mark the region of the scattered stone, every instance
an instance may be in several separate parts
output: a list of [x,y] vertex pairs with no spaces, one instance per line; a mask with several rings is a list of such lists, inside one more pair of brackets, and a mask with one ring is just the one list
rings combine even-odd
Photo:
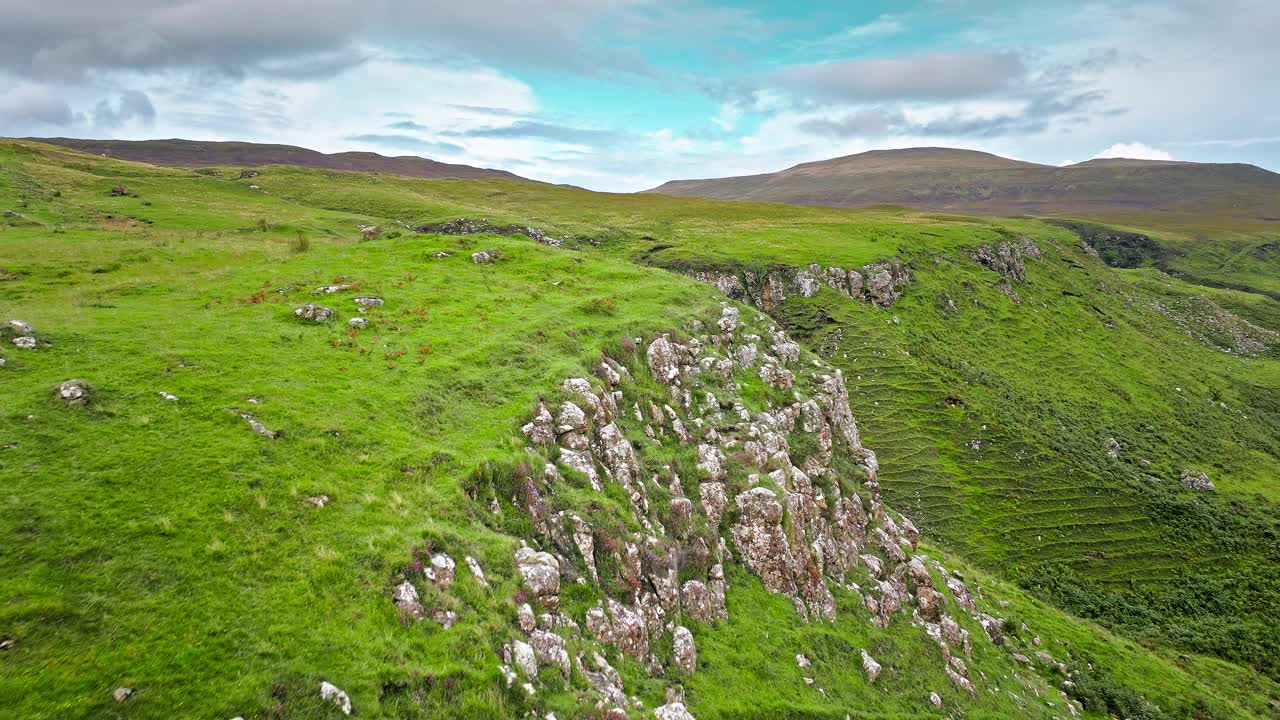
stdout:
[[471,256],[473,263],[480,264],[490,264],[494,262],[498,259],[499,255],[496,250],[486,250],[473,253]]
[[253,431],[271,439],[277,439],[280,435],[279,431],[274,431],[267,428],[264,424],[257,420],[255,416],[249,413],[240,413],[240,415],[249,425]]
[[367,327],[369,323],[367,319],[363,317],[352,317],[347,323],[349,327],[358,328],[363,328]]
[[481,587],[487,589],[490,587],[484,572],[478,560],[472,556],[466,556],[465,560],[472,575]]
[[346,284],[337,284],[335,285],[322,286],[317,288],[313,291],[313,294],[332,294],[350,289],[352,285]]
[[437,553],[432,555],[429,563],[424,570],[424,575],[428,580],[441,587],[447,587],[453,583],[456,575],[456,564],[452,558],[443,553]]
[[320,695],[322,699],[330,702],[336,706],[345,715],[350,715],[352,711],[352,704],[348,695],[342,690],[336,686],[324,680],[320,686]]
[[352,299],[355,304],[363,308],[376,307],[380,307],[384,306],[384,300],[376,297],[357,297]]
[[15,335],[31,335],[35,332],[30,324],[20,320],[12,319],[7,322],[8,327]]
[[931,705],[938,709],[941,709],[943,705],[942,697],[936,692],[931,692],[929,696],[929,701]]
[[425,615],[425,611],[420,601],[418,592],[411,582],[405,581],[396,587],[393,594],[395,604],[402,614],[414,620],[421,620]]
[[330,308],[323,306],[309,303],[294,310],[294,315],[301,320],[318,323],[324,322],[328,320],[334,315],[334,311]]
[[803,654],[797,654],[795,659],[799,668],[803,669],[807,669],[811,667],[811,661]]
[[457,623],[459,618],[456,612],[449,610],[445,610],[437,608],[430,611],[430,615],[433,621],[437,622],[445,630],[447,630]]
[[85,381],[77,379],[65,381],[58,386],[57,391],[57,395],[61,400],[69,405],[86,405],[90,400],[90,389]]
[[120,687],[113,691],[113,699],[118,703],[124,703],[133,697],[137,693],[134,689],[127,687]]
[[312,496],[307,498],[307,502],[318,508],[322,508],[330,502],[330,497],[324,493],[320,495]]
[[178,397],[169,393],[161,391],[157,394],[163,399],[170,402],[174,401],[178,401]]
[[14,345],[21,349],[33,350],[37,348],[37,340],[33,337],[27,336],[14,337],[12,341]]
[[1114,460],[1118,458],[1121,447],[1120,444],[1114,437],[1110,437],[1106,442],[1104,446],[1108,458]]

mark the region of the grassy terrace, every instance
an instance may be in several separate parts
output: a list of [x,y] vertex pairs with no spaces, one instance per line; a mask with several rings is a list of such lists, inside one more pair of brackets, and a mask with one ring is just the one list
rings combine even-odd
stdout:
[[[580,375],[621,338],[660,331],[718,310],[722,296],[661,266],[764,264],[854,266],[898,255],[914,265],[914,282],[890,311],[827,292],[785,304],[778,317],[808,348],[843,368],[866,444],[878,452],[889,502],[916,519],[939,550],[960,556],[991,611],[1020,621],[1174,717],[1271,717],[1280,694],[1277,683],[1275,514],[1280,473],[1280,360],[1226,355],[1190,337],[1151,303],[1203,291],[1149,270],[1114,272],[1081,252],[1072,234],[1034,221],[941,216],[887,209],[852,211],[605,194],[505,181],[435,181],[274,167],[251,179],[117,162],[27,143],[0,142],[0,240],[0,320],[25,319],[48,345],[34,352],[0,347],[0,635],[14,642],[0,657],[0,703],[18,718],[332,717],[313,689],[327,679],[350,691],[360,717],[522,716],[528,701],[500,685],[495,652],[514,615],[513,537],[483,524],[461,485],[486,461],[509,461],[530,406],[567,376]],[[732,577],[730,625],[697,628],[701,670],[688,681],[691,709],[699,718],[747,717],[761,708],[798,717],[919,717],[933,711],[918,688],[951,689],[913,627],[873,628],[848,596],[836,625],[803,625],[786,602],[743,573]],[[391,573],[424,538],[480,559],[495,586],[490,593],[464,580],[462,622],[451,630],[399,624],[389,599]],[[947,708],[970,705],[972,717],[1048,717],[1044,704],[1010,694],[1053,684],[985,646],[971,664],[1011,690],[972,701],[946,693]],[[1015,305],[994,288],[995,275],[968,260],[963,249],[1026,233],[1043,246]],[[592,240],[549,249],[524,238],[418,236],[399,226],[465,216],[523,223]],[[800,651],[825,659],[827,700],[805,691],[791,657]],[[73,376],[96,390],[89,408],[64,408],[51,391]],[[302,326],[290,311],[313,299],[339,310],[332,326]],[[866,646],[895,671],[872,687],[852,663]],[[355,293],[385,298],[364,330],[347,330]],[[1207,471],[1219,489],[1212,497],[1189,493],[1176,480],[1184,466]],[[237,412],[250,412],[281,437],[274,442],[252,432]],[[1256,304],[1265,317],[1271,302],[1216,289],[1209,297]],[[467,255],[491,247],[504,255],[496,265],[473,265]],[[359,243],[358,222],[401,233]],[[1044,603],[1044,599],[1107,622],[1120,636]],[[109,695],[119,685],[140,688],[137,700],[117,706]],[[572,708],[574,691],[563,687],[543,710]],[[336,282],[354,289],[317,300],[312,289]],[[1104,456],[1109,436],[1123,445],[1118,461]],[[306,501],[319,493],[333,500],[321,509]],[[138,197],[108,194],[119,183]]]

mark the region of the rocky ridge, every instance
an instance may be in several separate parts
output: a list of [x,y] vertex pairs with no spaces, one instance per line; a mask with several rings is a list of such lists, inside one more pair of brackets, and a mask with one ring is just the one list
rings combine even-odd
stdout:
[[[956,687],[975,695],[983,681],[967,668],[973,640],[957,618],[967,618],[989,643],[1003,644],[1003,620],[980,613],[962,576],[918,551],[920,533],[911,521],[881,503],[875,453],[862,446],[841,372],[808,355],[762,316],[745,323],[738,308],[727,305],[712,325],[694,321],[688,338],[667,334],[625,341],[622,359],[603,356],[593,378],[571,378],[536,406],[522,430],[528,459],[513,470],[511,486],[481,485],[470,491],[495,517],[511,511],[527,516],[533,531],[514,552],[513,563],[521,585],[512,634],[498,649],[504,681],[535,699],[541,689],[540,672],[584,678],[603,717],[690,718],[680,680],[698,668],[695,628],[728,619],[726,565],[736,562],[758,578],[767,590],[785,595],[807,622],[831,622],[837,618],[836,593],[855,593],[877,626],[910,621],[936,645],[945,674]],[[585,518],[558,498],[567,486],[604,496],[608,485],[617,485],[626,499],[621,533]],[[621,673],[607,661],[606,645],[632,658],[667,685],[667,703],[650,711],[624,687]],[[431,616],[447,629],[451,622],[422,607],[411,581],[395,585],[394,603],[411,621]],[[561,591],[569,583],[591,587],[598,600],[586,609],[565,607]],[[870,682],[889,670],[864,652],[863,664]],[[436,558],[421,567],[419,578],[439,586]],[[750,388],[766,393],[763,406],[747,401]],[[1062,694],[1061,702],[1073,716],[1078,708]],[[674,453],[688,462],[654,461]]]

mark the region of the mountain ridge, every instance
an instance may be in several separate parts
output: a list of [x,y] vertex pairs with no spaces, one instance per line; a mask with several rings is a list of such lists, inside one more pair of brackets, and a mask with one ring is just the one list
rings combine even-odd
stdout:
[[366,151],[348,151],[336,153],[326,153],[294,145],[229,141],[203,141],[178,138],[143,140],[100,140],[58,137],[29,139],[93,154],[169,167],[192,167],[230,165],[258,166],[269,165],[293,165],[311,168],[385,173],[430,179],[448,178],[461,179],[502,179],[539,182],[504,170],[449,163],[413,155],[388,156]]
[[1118,158],[1096,159],[1061,167],[1024,162],[982,152],[947,148],[909,148],[896,150],[879,150],[796,165],[776,172],[741,176],[670,181],[644,192],[715,199],[768,201],[846,207],[892,204],[931,209],[1013,213],[1101,211],[1134,209],[1209,213],[1268,220],[1280,204],[1280,175],[1253,165],[1144,160]]

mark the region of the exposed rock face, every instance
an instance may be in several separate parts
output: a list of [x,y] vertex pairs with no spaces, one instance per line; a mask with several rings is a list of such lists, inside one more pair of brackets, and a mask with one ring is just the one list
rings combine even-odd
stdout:
[[352,704],[350,699],[344,691],[329,682],[325,681],[320,684],[320,695],[322,699],[330,702],[338,708],[345,715],[350,715],[352,711]]
[[320,323],[327,321],[334,315],[334,311],[330,308],[323,306],[309,303],[294,310],[294,314],[298,319],[309,322]]
[[847,296],[887,308],[901,296],[902,290],[910,281],[910,271],[904,263],[895,260],[868,265],[859,270],[836,267],[823,268],[815,262],[804,268],[774,268],[758,277],[749,277],[745,284],[744,277],[750,273],[739,274],[725,271],[696,271],[689,274],[693,278],[713,285],[730,298],[747,302],[762,310],[771,310],[785,301],[788,296],[813,297],[823,284],[835,291]]
[[790,595],[795,594],[795,584],[791,575],[789,562],[790,550],[781,526],[783,509],[774,492],[766,488],[758,487],[738,495],[735,499],[740,513],[739,522],[732,527],[732,537],[745,564],[760,577],[765,587],[771,591]]
[[536,445],[549,446],[555,443],[557,437],[553,418],[550,412],[543,403],[539,402],[532,421],[522,427],[522,431],[527,438]]
[[58,387],[56,393],[59,399],[69,405],[87,405],[90,399],[90,391],[86,382],[78,379],[63,381]]
[[475,219],[460,218],[444,222],[423,224],[412,228],[415,232],[454,236],[478,234],[486,234],[508,236],[523,235],[541,244],[556,247],[561,246],[572,237],[568,235],[554,236],[539,228],[515,224],[505,225],[495,225],[485,219]]
[[1211,492],[1215,490],[1215,486],[1204,472],[1194,472],[1190,470],[1183,470],[1181,477],[1181,483],[1190,489],[1200,492]]

